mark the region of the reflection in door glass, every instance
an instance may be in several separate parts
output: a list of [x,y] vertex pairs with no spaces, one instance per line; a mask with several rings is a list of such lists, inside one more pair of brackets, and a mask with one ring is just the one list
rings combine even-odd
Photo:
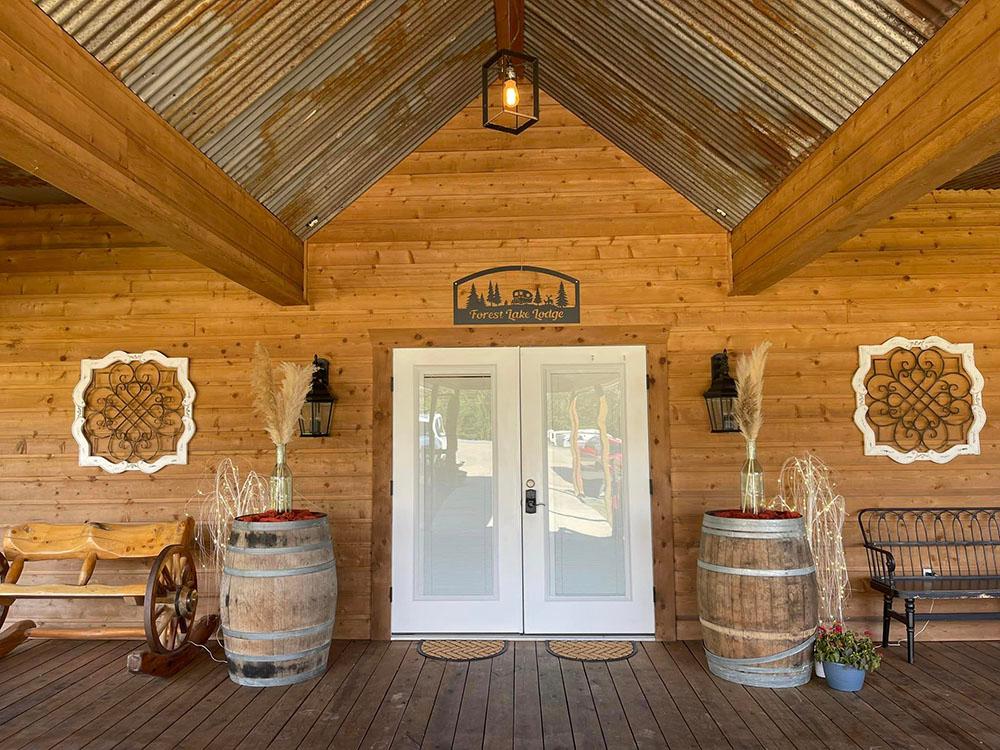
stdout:
[[418,597],[492,597],[495,593],[496,543],[494,475],[495,451],[492,377],[487,376],[425,376],[421,379],[418,424],[418,491],[415,588]]
[[626,495],[624,467],[624,375],[622,367],[614,366],[571,372],[547,371],[545,388],[547,457],[545,481],[547,597],[623,597],[628,591],[628,553],[626,545]]

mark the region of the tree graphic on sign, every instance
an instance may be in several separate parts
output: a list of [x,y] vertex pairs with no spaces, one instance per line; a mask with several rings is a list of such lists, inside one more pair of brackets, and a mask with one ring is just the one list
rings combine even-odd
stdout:
[[568,306],[568,297],[566,292],[564,283],[560,282],[556,299],[556,306],[564,308]]
[[478,293],[474,284],[472,284],[466,303],[466,309],[471,310],[482,306],[482,298]]

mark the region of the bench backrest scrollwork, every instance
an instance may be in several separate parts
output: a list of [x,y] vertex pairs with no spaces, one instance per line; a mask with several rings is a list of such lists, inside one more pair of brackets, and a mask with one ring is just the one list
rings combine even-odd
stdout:
[[971,578],[1000,576],[1000,508],[883,508],[861,510],[858,517],[873,577],[888,577],[887,557],[878,550],[890,553],[895,563],[894,577],[922,577],[928,569],[938,576]]

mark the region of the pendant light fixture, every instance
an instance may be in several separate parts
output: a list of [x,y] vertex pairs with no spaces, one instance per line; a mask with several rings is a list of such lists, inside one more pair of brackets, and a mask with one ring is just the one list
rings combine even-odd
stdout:
[[538,59],[523,52],[523,0],[495,0],[495,11],[497,15],[497,34],[498,50],[482,67],[482,99],[484,127],[518,135],[539,120]]

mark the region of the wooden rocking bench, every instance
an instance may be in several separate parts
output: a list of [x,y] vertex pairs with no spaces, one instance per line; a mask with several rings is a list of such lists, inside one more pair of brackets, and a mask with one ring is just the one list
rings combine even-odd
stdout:
[[[28,638],[111,638],[144,639],[153,654],[173,654],[186,645],[191,635],[197,603],[197,580],[192,545],[194,530],[194,519],[186,518],[177,522],[145,524],[62,524],[34,523],[3,528],[0,561],[0,629],[13,602],[18,599],[106,599],[121,598],[144,607],[143,627],[59,628],[37,627],[33,621],[23,621],[0,634],[0,657]],[[18,583],[27,562],[78,559],[83,563],[76,584],[22,584]],[[151,559],[151,568],[146,581],[119,585],[90,583],[98,560]]]

